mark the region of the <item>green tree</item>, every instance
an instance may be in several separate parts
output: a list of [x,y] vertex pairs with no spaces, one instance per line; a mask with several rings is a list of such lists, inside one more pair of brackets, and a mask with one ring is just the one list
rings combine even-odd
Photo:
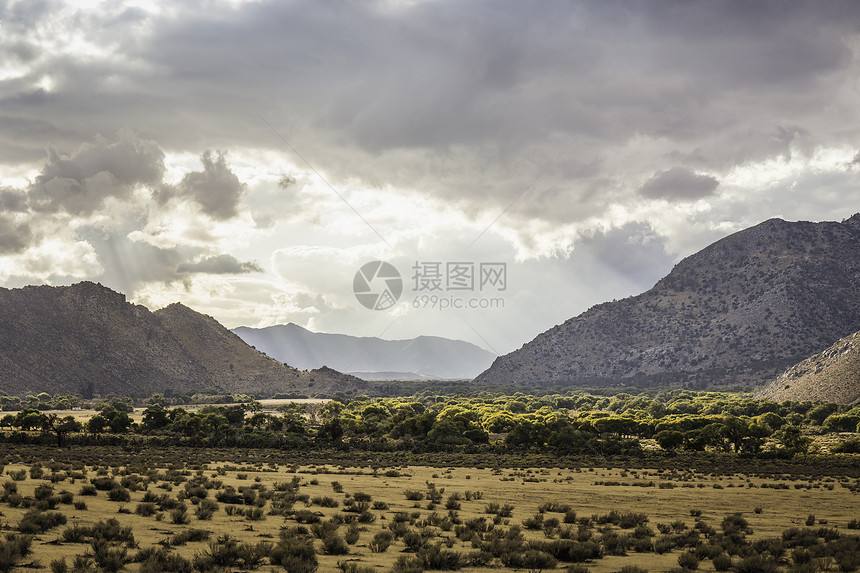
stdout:
[[103,432],[108,426],[108,421],[100,414],[93,415],[87,422],[86,425],[87,432],[88,431],[95,434],[99,434]]
[[45,429],[54,433],[57,439],[58,448],[62,448],[66,437],[69,433],[81,431],[83,425],[70,415],[61,418],[56,414],[51,413],[45,417],[44,424]]
[[684,434],[678,431],[672,430],[664,430],[657,433],[654,437],[660,447],[667,451],[674,451],[683,445],[684,441]]

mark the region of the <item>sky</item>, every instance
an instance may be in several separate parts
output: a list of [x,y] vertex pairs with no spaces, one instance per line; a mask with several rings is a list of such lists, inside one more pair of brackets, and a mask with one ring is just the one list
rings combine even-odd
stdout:
[[[295,323],[315,331],[395,338],[434,335],[470,341],[498,354],[509,353],[539,334],[596,304],[646,291],[679,261],[721,237],[776,216],[788,220],[843,220],[860,209],[860,3],[853,1],[460,0],[106,1],[0,0],[0,287],[100,281],[152,310],[179,301],[232,327]],[[354,290],[371,295],[394,294],[367,309]],[[377,277],[373,269],[393,267],[398,276]]]

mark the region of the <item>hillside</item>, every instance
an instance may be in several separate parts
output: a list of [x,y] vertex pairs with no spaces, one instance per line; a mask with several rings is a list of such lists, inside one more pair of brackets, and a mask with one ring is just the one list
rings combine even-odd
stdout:
[[8,394],[57,393],[147,395],[157,392],[181,393],[198,390],[215,390],[221,392],[264,393],[295,391],[309,393],[363,389],[364,382],[332,371],[304,372],[278,362],[251,348],[212,318],[198,313],[180,304],[174,304],[153,313],[144,307],[126,302],[125,296],[100,285],[84,282],[67,287],[34,286],[17,289],[0,289],[0,389]]
[[259,329],[240,327],[233,330],[244,341],[277,360],[302,368],[317,368],[324,365],[367,379],[471,379],[487,368],[495,358],[493,354],[471,343],[430,336],[421,336],[413,339],[399,340],[385,340],[373,337],[356,337],[339,334],[315,333],[294,324],[286,324]]
[[850,404],[860,400],[860,331],[841,339],[827,349],[791,367],[757,393],[758,397],[776,401],[794,400],[799,401],[807,400]]
[[501,357],[475,380],[479,383],[512,385],[527,384],[579,385],[629,384],[648,385],[678,384],[701,388],[725,385],[755,386],[772,380],[788,366],[830,346],[835,341],[860,329],[860,213],[842,222],[788,222],[775,218],[729,236],[684,259],[650,290],[637,296],[598,305],[540,335],[517,351]]

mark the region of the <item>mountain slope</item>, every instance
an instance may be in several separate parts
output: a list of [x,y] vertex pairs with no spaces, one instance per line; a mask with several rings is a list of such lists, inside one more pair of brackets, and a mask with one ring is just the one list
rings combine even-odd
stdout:
[[240,327],[232,330],[246,342],[276,359],[303,368],[315,368],[324,365],[368,379],[389,377],[412,378],[471,379],[489,366],[494,358],[493,354],[471,343],[430,336],[423,336],[406,340],[386,340],[370,337],[355,337],[339,334],[314,333],[294,324],[286,324],[259,329]]
[[147,395],[157,392],[182,392],[200,390],[252,393],[331,391],[365,386],[361,380],[330,371],[304,372],[280,363],[252,349],[216,321],[179,304],[174,304],[153,313],[144,307],[127,303],[124,296],[98,284],[83,282],[67,287],[36,286],[19,289],[0,289],[0,389],[10,394],[47,392],[60,393]]
[[501,357],[475,380],[480,383],[587,385],[633,383],[644,385],[685,384],[697,387],[732,384],[759,385],[774,378],[789,365],[825,348],[845,335],[860,330],[860,213],[843,222],[788,222],[775,218],[727,237],[682,260],[650,290],[638,296],[599,305],[543,333],[517,351]]
[[842,403],[852,403],[860,399],[860,332],[856,332],[838,341],[827,349],[793,366],[758,392],[758,397],[776,401],[794,400],[799,401],[807,400]]

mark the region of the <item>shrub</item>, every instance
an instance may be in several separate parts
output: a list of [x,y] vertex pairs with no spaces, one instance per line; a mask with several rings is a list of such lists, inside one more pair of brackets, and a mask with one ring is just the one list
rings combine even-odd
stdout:
[[394,536],[390,531],[381,531],[376,533],[368,546],[372,553],[381,553],[386,551],[392,543]]
[[347,529],[346,533],[344,536],[345,541],[350,545],[354,545],[359,539],[360,535],[360,529],[357,523],[351,523]]
[[195,516],[200,520],[210,520],[215,512],[219,509],[218,503],[209,499],[204,499],[199,504],[195,511]]
[[112,518],[110,519],[98,522],[92,526],[92,534],[93,538],[110,542],[124,543],[130,547],[134,545],[135,541],[133,533],[133,528],[129,526],[123,528],[118,520]]
[[520,559],[520,566],[530,570],[530,571],[555,568],[557,564],[557,559],[548,553],[536,550],[528,550],[523,553]]
[[320,516],[313,512],[309,510],[299,510],[294,513],[295,520],[299,523],[303,523],[310,524],[319,523],[321,520]]
[[698,569],[700,561],[699,557],[695,553],[691,551],[687,551],[680,554],[678,558],[678,563],[681,567],[685,569],[694,570]]
[[63,530],[60,537],[63,542],[70,543],[82,543],[86,541],[86,539],[92,536],[92,532],[91,528],[79,526],[78,524],[74,524],[74,525]]
[[290,573],[312,573],[316,571],[318,567],[318,563],[315,551],[313,545],[309,540],[296,538],[282,537],[279,543],[273,547],[269,556],[272,564],[279,565],[285,569]]
[[123,547],[113,547],[104,540],[94,539],[92,543],[93,553],[93,559],[102,571],[110,573],[115,573],[124,568],[126,563],[129,561],[127,549]]
[[462,557],[460,553],[442,548],[441,544],[435,544],[435,545],[424,547],[417,553],[416,557],[418,561],[424,569],[439,570],[455,570],[461,568],[462,564]]
[[344,555],[349,553],[349,549],[343,537],[336,534],[332,534],[323,539],[323,546],[326,553],[330,555]]
[[0,542],[0,572],[7,573],[13,570],[20,560],[29,554],[32,541],[32,537],[28,535],[10,535],[4,541]]
[[172,523],[177,525],[186,524],[190,522],[190,518],[187,514],[187,509],[183,506],[170,510],[170,515]]
[[334,508],[339,506],[339,502],[333,498],[329,496],[320,496],[314,497],[311,501],[316,505],[323,507],[330,508]]
[[199,542],[208,540],[211,536],[212,532],[207,530],[191,528],[178,532],[170,541],[170,545],[175,546],[179,546],[184,545],[189,542]]
[[110,501],[121,502],[129,502],[131,499],[130,491],[120,486],[110,490],[108,493],[108,498]]
[[735,567],[735,571],[738,573],[780,573],[780,568],[778,564],[770,560],[766,559],[760,555],[755,554],[741,560]]
[[97,477],[90,480],[92,485],[98,490],[104,491],[108,491],[122,486],[112,478],[104,476],[102,477]]
[[81,488],[79,495],[84,496],[93,496],[97,495],[97,490],[95,486],[90,484],[84,484]]
[[732,560],[730,555],[724,552],[716,556],[712,559],[712,563],[716,571],[727,571],[731,568],[732,564]]
[[25,534],[37,534],[42,533],[60,525],[65,525],[67,521],[67,517],[63,514],[58,512],[41,512],[37,510],[29,510],[21,519],[18,526],[19,532]]

